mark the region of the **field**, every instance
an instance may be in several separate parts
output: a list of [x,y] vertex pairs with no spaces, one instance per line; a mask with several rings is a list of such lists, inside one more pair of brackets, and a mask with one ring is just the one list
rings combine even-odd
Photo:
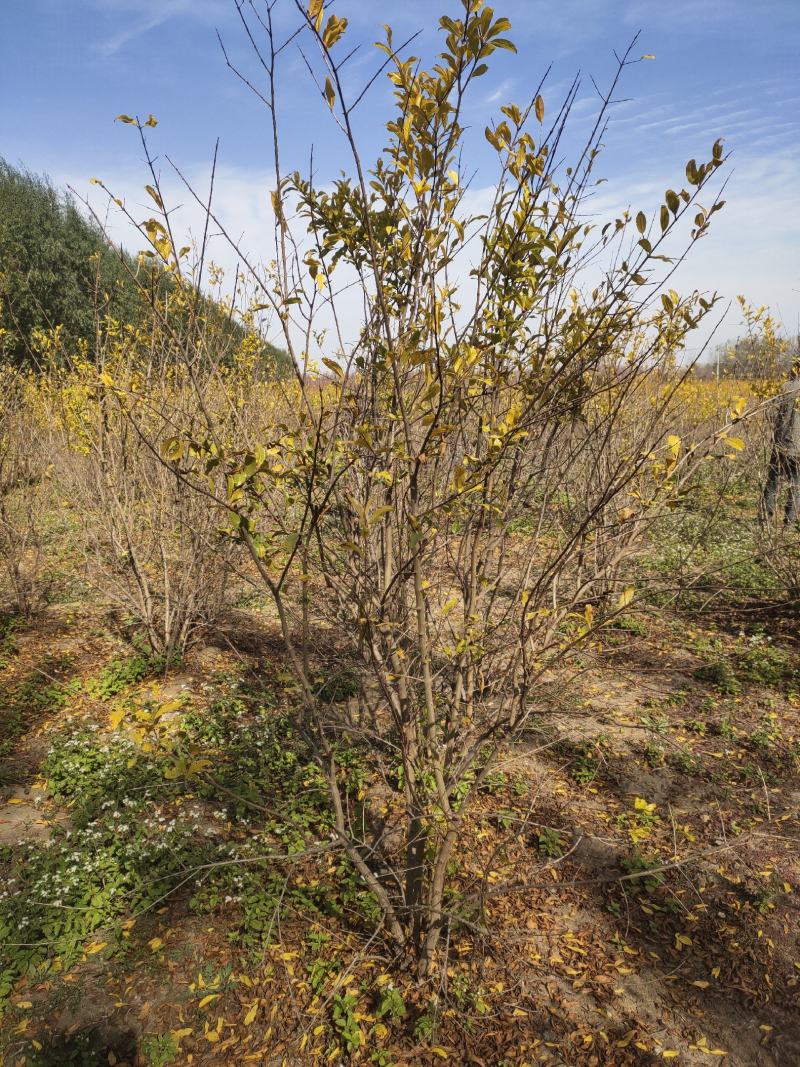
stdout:
[[[670,94],[648,114],[625,87],[645,40],[614,50],[605,84],[531,76],[542,38],[528,4],[521,80],[504,76],[516,50],[510,19],[480,0],[453,2],[435,26],[405,39],[385,24],[368,59],[362,5],[236,0],[230,12],[240,44],[213,43],[262,116],[250,127],[224,92],[226,123],[263,189],[256,194],[218,155],[196,188],[149,111],[122,113],[109,125],[144,169],[138,194],[95,176],[86,201],[0,159],[0,1058],[6,1067],[239,1067],[431,1067],[652,1067],[657,1064],[795,1067],[800,1061],[800,791],[800,360],[766,305],[727,311],[692,248],[714,231],[728,192],[726,139],[710,129],[718,104],[698,108]],[[742,167],[739,211],[767,237],[732,227],[749,284],[777,302],[784,223],[773,177],[788,174],[752,118],[755,169]],[[116,101],[134,67],[115,55],[147,33],[133,96],[179,86],[187,138],[209,140],[193,37],[192,77],[141,77],[170,30],[207,5],[172,4],[91,52],[116,85],[91,92]],[[617,170],[601,157],[615,121],[628,135]],[[669,159],[668,175],[637,178],[630,161]],[[673,132],[695,156],[675,171]],[[526,85],[527,100],[500,103],[513,85]],[[701,62],[712,95],[728,93]]]
[[[49,601],[30,616],[7,614],[2,619],[2,894],[0,898],[2,1050],[8,1064],[427,1063],[617,1065],[661,1062],[789,1065],[800,1057],[798,906],[798,762],[800,758],[800,689],[796,605],[765,555],[754,516],[759,473],[750,463],[687,564],[680,539],[692,538],[683,522],[651,539],[646,565],[664,584],[613,620],[546,677],[533,715],[483,779],[449,867],[448,908],[458,904],[434,982],[419,982],[382,937],[377,904],[336,842],[323,778],[299,726],[300,701],[273,606],[244,571],[219,622],[199,629],[183,656],[165,668],[115,606],[103,600],[78,545],[82,514],[51,492],[44,518]],[[312,609],[313,675],[332,711],[354,695],[349,643]],[[379,772],[366,745],[339,752],[340,786],[351,818]],[[716,384],[689,385],[684,400],[703,419],[718,402]],[[398,785],[377,783],[384,808],[395,806]],[[725,383],[724,404],[748,391],[747,383]],[[523,550],[529,534],[522,528],[513,536]]]

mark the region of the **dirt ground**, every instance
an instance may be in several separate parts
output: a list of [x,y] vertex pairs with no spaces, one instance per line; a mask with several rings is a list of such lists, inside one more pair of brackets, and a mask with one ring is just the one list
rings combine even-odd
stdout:
[[[311,952],[303,912],[288,910],[259,950],[239,943],[240,906],[220,900],[211,912],[195,914],[180,891],[140,918],[118,916],[126,944],[99,930],[73,963],[18,977],[3,1009],[1,1050],[8,1065],[321,1063],[618,1065],[727,1063],[730,1067],[792,1067],[800,1062],[800,677],[794,622],[775,611],[742,636],[740,619],[647,621],[616,630],[585,656],[581,673],[566,687],[557,678],[525,736],[506,755],[471,821],[459,857],[459,884],[483,903],[482,919],[452,930],[434,999],[391,961],[381,941],[334,919],[325,927],[327,985],[316,979],[321,949]],[[86,683],[125,648],[101,606],[53,605],[37,618],[16,628],[0,661],[0,713],[5,741],[0,769],[0,875],[9,876],[24,842],[43,847],[71,826],[71,806],[53,799],[40,769],[53,738],[89,725],[107,732],[110,704]],[[282,669],[275,625],[267,611],[242,610],[165,678],[134,681],[125,692],[140,699],[155,684],[160,698],[204,709],[235,674],[268,675]],[[772,641],[786,651],[779,677],[760,678],[757,652]],[[352,996],[351,1021],[363,1040],[348,1044],[345,1024],[330,1013],[343,996]],[[396,984],[402,996],[403,1013],[376,1009],[382,991]],[[51,704],[37,697],[46,685],[65,695]],[[237,841],[248,829],[232,820],[226,831]]]

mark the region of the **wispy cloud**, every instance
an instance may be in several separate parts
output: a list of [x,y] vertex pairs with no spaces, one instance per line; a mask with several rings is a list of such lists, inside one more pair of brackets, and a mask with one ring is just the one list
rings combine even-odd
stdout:
[[490,104],[498,103],[502,99],[507,97],[513,85],[513,79],[507,78],[500,83],[495,90],[485,97],[485,103]]
[[206,21],[221,11],[219,0],[89,0],[93,7],[113,19],[118,28],[98,41],[96,48],[103,56],[112,56],[133,40],[159,27],[177,17]]

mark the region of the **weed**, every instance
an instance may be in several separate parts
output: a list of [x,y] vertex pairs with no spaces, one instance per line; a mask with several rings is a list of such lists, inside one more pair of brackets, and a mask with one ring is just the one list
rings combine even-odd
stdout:
[[758,749],[767,750],[773,747],[777,741],[781,739],[782,734],[780,725],[777,720],[777,713],[771,712],[763,716],[757,728],[750,733],[749,740],[751,745]]
[[437,1007],[435,1002],[432,1002],[427,1009],[418,1016],[414,1024],[413,1032],[416,1039],[422,1041],[428,1041],[432,1040],[436,1032],[437,1024]]
[[18,616],[10,614],[0,614],[0,670],[4,670],[10,661],[16,654],[18,650],[17,632],[21,629],[21,620]]
[[722,693],[728,696],[733,696],[741,694],[741,684],[727,661],[723,659],[717,659],[700,666],[694,673],[697,680],[715,687]]
[[647,765],[654,769],[663,766],[665,761],[665,751],[663,746],[653,740],[646,742],[643,748],[643,756]]
[[164,664],[162,658],[139,654],[130,657],[113,659],[103,670],[97,678],[88,684],[87,688],[90,695],[101,700],[108,700],[133,685],[163,670]]
[[60,709],[66,702],[71,690],[57,679],[73,665],[68,657],[47,657],[39,669],[33,671],[23,680],[4,694],[0,693],[0,712],[2,724],[2,735],[0,739],[0,759],[12,752],[18,740],[35,721]]
[[341,960],[335,959],[328,959],[317,957],[312,962],[308,970],[309,983],[315,994],[321,994],[324,990],[331,976],[339,973],[341,966]]
[[480,988],[474,987],[468,975],[461,973],[453,976],[449,984],[448,991],[452,1000],[461,1012],[470,1014],[474,1012],[480,1015],[484,1014],[489,1010]]
[[146,1035],[141,1042],[141,1051],[146,1058],[148,1067],[165,1067],[174,1062],[179,1054],[179,1048],[171,1033],[156,1035]]
[[640,717],[641,724],[647,728],[659,734],[667,734],[669,727],[669,720],[667,716],[663,715],[655,715],[645,714]]
[[79,829],[111,809],[119,810],[132,805],[138,807],[154,799],[157,789],[164,781],[162,771],[154,757],[141,752],[130,739],[122,735],[113,735],[100,745],[92,729],[79,730],[71,736],[57,735],[42,766],[42,772],[47,781],[48,791],[53,798],[71,801],[73,822]]
[[217,843],[199,834],[195,811],[183,810],[179,816],[168,804],[174,785],[165,781],[155,757],[142,753],[128,738],[116,736],[102,742],[88,729],[69,738],[57,737],[42,767],[52,796],[71,802],[73,829],[60,831],[42,844],[24,843],[3,861],[6,876],[0,896],[0,954],[4,958],[0,978],[0,999],[7,995],[17,975],[41,966],[45,971],[55,957],[67,968],[80,956],[84,942],[102,926],[113,931],[99,947],[115,944],[114,924],[122,914],[150,906],[186,880],[186,871],[216,855]]
[[636,892],[653,893],[664,881],[663,873],[657,871],[653,873],[653,869],[659,866],[661,862],[658,858],[648,858],[642,855],[637,848],[632,853],[622,859],[620,865],[625,874],[634,876],[628,880],[628,885]]
[[556,858],[563,854],[563,845],[560,832],[550,827],[543,827],[539,832],[537,836],[537,850],[541,856],[551,858]]
[[377,1067],[392,1067],[393,1061],[389,1052],[382,1050],[375,1050],[370,1057],[370,1063],[374,1064]]
[[331,1015],[333,1027],[348,1054],[354,1053],[362,1044],[364,1040],[364,1035],[359,1025],[356,1015],[357,998],[351,994],[340,994],[333,997]]
[[398,1021],[404,1018],[407,1013],[406,1003],[398,989],[390,983],[380,989],[376,1011],[377,1018],[387,1018],[393,1021]]
[[696,756],[685,750],[681,750],[672,754],[670,761],[671,765],[684,774],[689,775],[698,774],[702,767],[701,760]]
[[705,737],[707,730],[707,723],[702,720],[691,720],[686,723],[687,729],[701,737]]
[[743,678],[749,682],[765,686],[779,686],[791,673],[792,656],[789,651],[771,643],[770,639],[759,634],[750,639],[749,646],[739,660],[739,669]]
[[153,905],[185,878],[185,873],[202,859],[194,843],[190,826],[147,811],[135,802],[122,813],[115,809],[77,831],[69,831],[40,846],[30,844],[19,847],[0,893],[0,947],[4,964],[0,976],[0,1000],[8,995],[17,976],[41,965],[46,972],[49,960],[59,956],[62,965],[69,968],[82,954],[84,942],[100,927],[111,927],[122,913]]
[[487,773],[484,778],[480,788],[481,793],[492,796],[496,796],[505,789],[507,782],[507,777],[505,773],[501,771]]
[[623,614],[611,620],[609,624],[609,628],[622,631],[637,636],[646,636],[648,631],[645,621],[641,618]]
[[587,740],[570,746],[574,758],[570,770],[570,775],[577,784],[587,784],[595,780],[600,771],[601,764],[604,759],[604,754],[609,748],[608,738],[600,733],[594,740]]
[[730,718],[726,716],[720,720],[717,728],[719,735],[732,741],[738,737],[738,732],[736,728],[732,723]]
[[636,797],[634,801],[633,809],[618,816],[617,823],[620,828],[626,829],[634,845],[638,846],[639,842],[651,836],[651,831],[660,823],[660,817],[656,814],[656,803],[649,803],[642,798]]

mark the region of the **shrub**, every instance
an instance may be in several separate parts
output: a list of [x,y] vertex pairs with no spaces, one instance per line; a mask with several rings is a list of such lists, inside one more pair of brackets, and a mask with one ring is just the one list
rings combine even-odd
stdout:
[[[218,515],[208,500],[214,489],[214,479],[204,496],[188,486],[185,474],[204,465],[189,457],[184,471],[168,469],[159,454],[174,425],[189,417],[187,390],[175,376],[169,359],[175,345],[183,342],[156,316],[145,331],[105,321],[96,365],[79,359],[58,379],[61,424],[69,450],[61,476],[82,517],[82,543],[90,562],[89,579],[96,589],[139,628],[152,654],[162,657],[166,665],[183,652],[202,626],[212,624],[226,608],[235,545],[220,536]],[[145,354],[162,345],[157,364],[146,367]]]
[[28,616],[45,602],[47,591],[44,570],[46,541],[44,519],[50,500],[49,476],[54,459],[52,430],[46,410],[36,410],[35,401],[39,398],[33,377],[3,366],[0,362],[0,563],[8,583],[13,610]]
[[[720,141],[705,162],[689,161],[679,190],[667,189],[649,215],[624,213],[595,230],[587,221],[587,205],[612,89],[574,166],[563,165],[560,146],[569,106],[548,126],[541,95],[524,108],[506,104],[485,131],[493,167],[488,183],[494,199],[484,216],[471,214],[465,194],[468,135],[461,109],[494,52],[515,49],[505,35],[510,23],[476,0],[463,0],[460,17],[440,19],[442,53],[431,67],[395,52],[390,28],[382,44],[394,97],[385,152],[368,168],[356,143],[337,43],[347,23],[311,4],[304,29],[319,48],[324,98],[347,136],[352,167],[334,183],[287,174],[272,195],[278,253],[260,290],[283,330],[296,378],[282,388],[280,417],[265,427],[243,417],[236,383],[197,376],[193,354],[176,364],[176,377],[195,387],[194,402],[164,425],[164,456],[175,475],[218,504],[220,523],[243,548],[273,600],[297,689],[303,737],[327,785],[335,835],[382,913],[384,929],[400,951],[415,954],[420,975],[429,974],[449,920],[443,908],[465,822],[505,745],[526,730],[549,673],[574,662],[574,650],[635,599],[632,568],[657,517],[688,499],[698,470],[729,439],[725,416],[685,440],[675,432],[675,354],[714,303],[697,294],[659,293],[662,246],[692,212],[691,242],[705,235],[719,201],[700,211],[695,201],[724,160]],[[358,699],[338,700],[317,684],[311,623],[333,628],[358,676]],[[364,316],[352,345],[326,329],[340,293],[355,285]],[[286,49],[268,22],[258,51],[275,92]],[[176,276],[183,258],[167,234],[168,208],[152,221],[155,249]],[[392,825],[378,827],[371,813],[381,809],[388,781],[399,783]],[[136,395],[117,392],[131,421],[139,417]],[[231,389],[227,407],[219,405],[219,384]],[[146,145],[149,130],[133,121]]]

